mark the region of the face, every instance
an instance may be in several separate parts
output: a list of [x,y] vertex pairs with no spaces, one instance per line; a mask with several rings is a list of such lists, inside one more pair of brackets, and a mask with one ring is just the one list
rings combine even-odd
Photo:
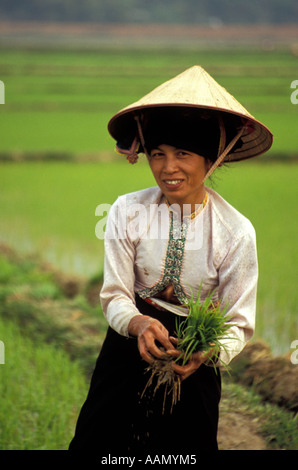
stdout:
[[158,185],[170,204],[178,203],[182,209],[183,204],[191,204],[191,209],[194,210],[195,206],[203,201],[205,194],[205,189],[202,182],[209,167],[209,162],[203,157],[195,153],[181,149],[168,145],[161,145],[151,151],[149,158],[149,163],[153,174]]

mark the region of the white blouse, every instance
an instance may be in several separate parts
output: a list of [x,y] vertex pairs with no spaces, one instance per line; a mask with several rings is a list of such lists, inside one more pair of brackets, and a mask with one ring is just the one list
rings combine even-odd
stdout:
[[112,206],[109,212],[105,235],[105,252],[104,281],[100,296],[103,312],[110,326],[121,335],[128,336],[128,325],[133,316],[143,314],[136,308],[135,299],[136,292],[143,299],[151,299],[158,305],[178,315],[186,315],[184,308],[154,297],[169,285],[173,285],[175,294],[182,305],[193,293],[195,297],[201,286],[202,300],[214,289],[214,300],[220,299],[222,306],[228,305],[227,314],[232,325],[229,331],[229,336],[235,339],[224,340],[225,346],[220,352],[221,359],[226,365],[241,351],[254,332],[258,270],[255,231],[250,221],[241,214],[214,191],[206,187],[207,201],[195,217],[176,217],[176,207],[168,207],[159,187],[152,187],[144,190],[120,196]]

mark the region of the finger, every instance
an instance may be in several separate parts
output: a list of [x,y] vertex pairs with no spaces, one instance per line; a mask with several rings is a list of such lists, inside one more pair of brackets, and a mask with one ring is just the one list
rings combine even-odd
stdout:
[[168,349],[170,350],[166,350],[166,353],[171,356],[174,357],[178,358],[179,357],[183,355],[184,354],[180,351],[175,349]]
[[172,336],[169,337],[169,338],[172,344],[174,344],[176,347],[178,343],[178,339]]
[[196,360],[190,359],[190,360],[186,365],[182,366],[173,361],[172,364],[173,369],[182,379],[183,380],[189,376],[197,370],[201,365],[204,361],[198,359]]
[[172,362],[172,366],[174,371],[180,375],[184,375],[188,373],[194,369],[193,365],[189,364],[182,366],[181,366],[174,362]]
[[163,351],[156,345],[154,340],[151,342],[146,344],[147,349],[150,353],[153,356],[159,359],[165,358],[167,355],[168,354],[164,351]]
[[[165,342],[160,334],[156,334],[156,335],[151,331],[147,331],[147,332],[140,336],[141,344],[142,348],[141,351],[145,359],[145,356],[148,362],[148,354],[149,354],[154,358],[156,358],[161,359],[166,357],[167,355],[166,350],[163,350],[159,348],[162,347],[162,340],[166,347],[167,346],[166,342]],[[161,346],[159,347],[156,343],[158,340]]]
[[201,362],[205,362],[214,356],[215,352],[214,353],[214,349],[210,349],[209,351],[202,351],[201,354],[201,359],[200,357]]
[[154,359],[150,353],[148,352],[145,341],[141,338],[139,338],[138,342],[138,346],[140,354],[143,360],[150,364],[154,361]]
[[166,351],[168,348],[173,349],[173,346],[171,342],[170,342],[168,330],[164,329],[163,333],[162,331],[162,336],[158,331],[157,336],[157,340],[162,344]]
[[167,329],[160,324],[156,323],[157,324],[151,324],[149,330],[154,340],[154,341],[158,341],[164,348],[166,350],[174,348],[169,339],[169,334]]

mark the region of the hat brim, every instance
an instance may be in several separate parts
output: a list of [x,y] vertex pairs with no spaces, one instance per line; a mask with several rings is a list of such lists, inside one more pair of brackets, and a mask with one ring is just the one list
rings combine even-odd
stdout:
[[[167,108],[179,113],[188,112],[192,113],[193,119],[197,119],[206,113],[220,113],[226,129],[230,135],[236,135],[238,130],[245,125],[245,129],[241,137],[241,141],[235,150],[228,154],[224,161],[238,161],[248,159],[262,154],[269,150],[272,145],[273,139],[273,135],[267,127],[249,114],[244,114],[233,111],[228,111],[220,107],[202,106],[180,103],[159,103],[157,104],[151,104],[136,106],[131,106],[122,110],[112,117],[108,124],[108,130],[111,136],[118,142],[129,137],[133,140],[138,132],[135,116],[142,116],[146,115],[147,119],[150,119],[150,115],[157,113],[161,110]],[[140,147],[140,151],[144,150]]]

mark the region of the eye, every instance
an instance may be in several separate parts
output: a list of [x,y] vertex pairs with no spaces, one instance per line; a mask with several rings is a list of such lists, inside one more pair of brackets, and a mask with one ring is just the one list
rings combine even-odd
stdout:
[[177,157],[180,158],[185,158],[191,155],[189,152],[183,150],[179,150],[177,153]]
[[150,155],[150,158],[155,159],[160,159],[164,157],[164,153],[158,150],[153,150]]

